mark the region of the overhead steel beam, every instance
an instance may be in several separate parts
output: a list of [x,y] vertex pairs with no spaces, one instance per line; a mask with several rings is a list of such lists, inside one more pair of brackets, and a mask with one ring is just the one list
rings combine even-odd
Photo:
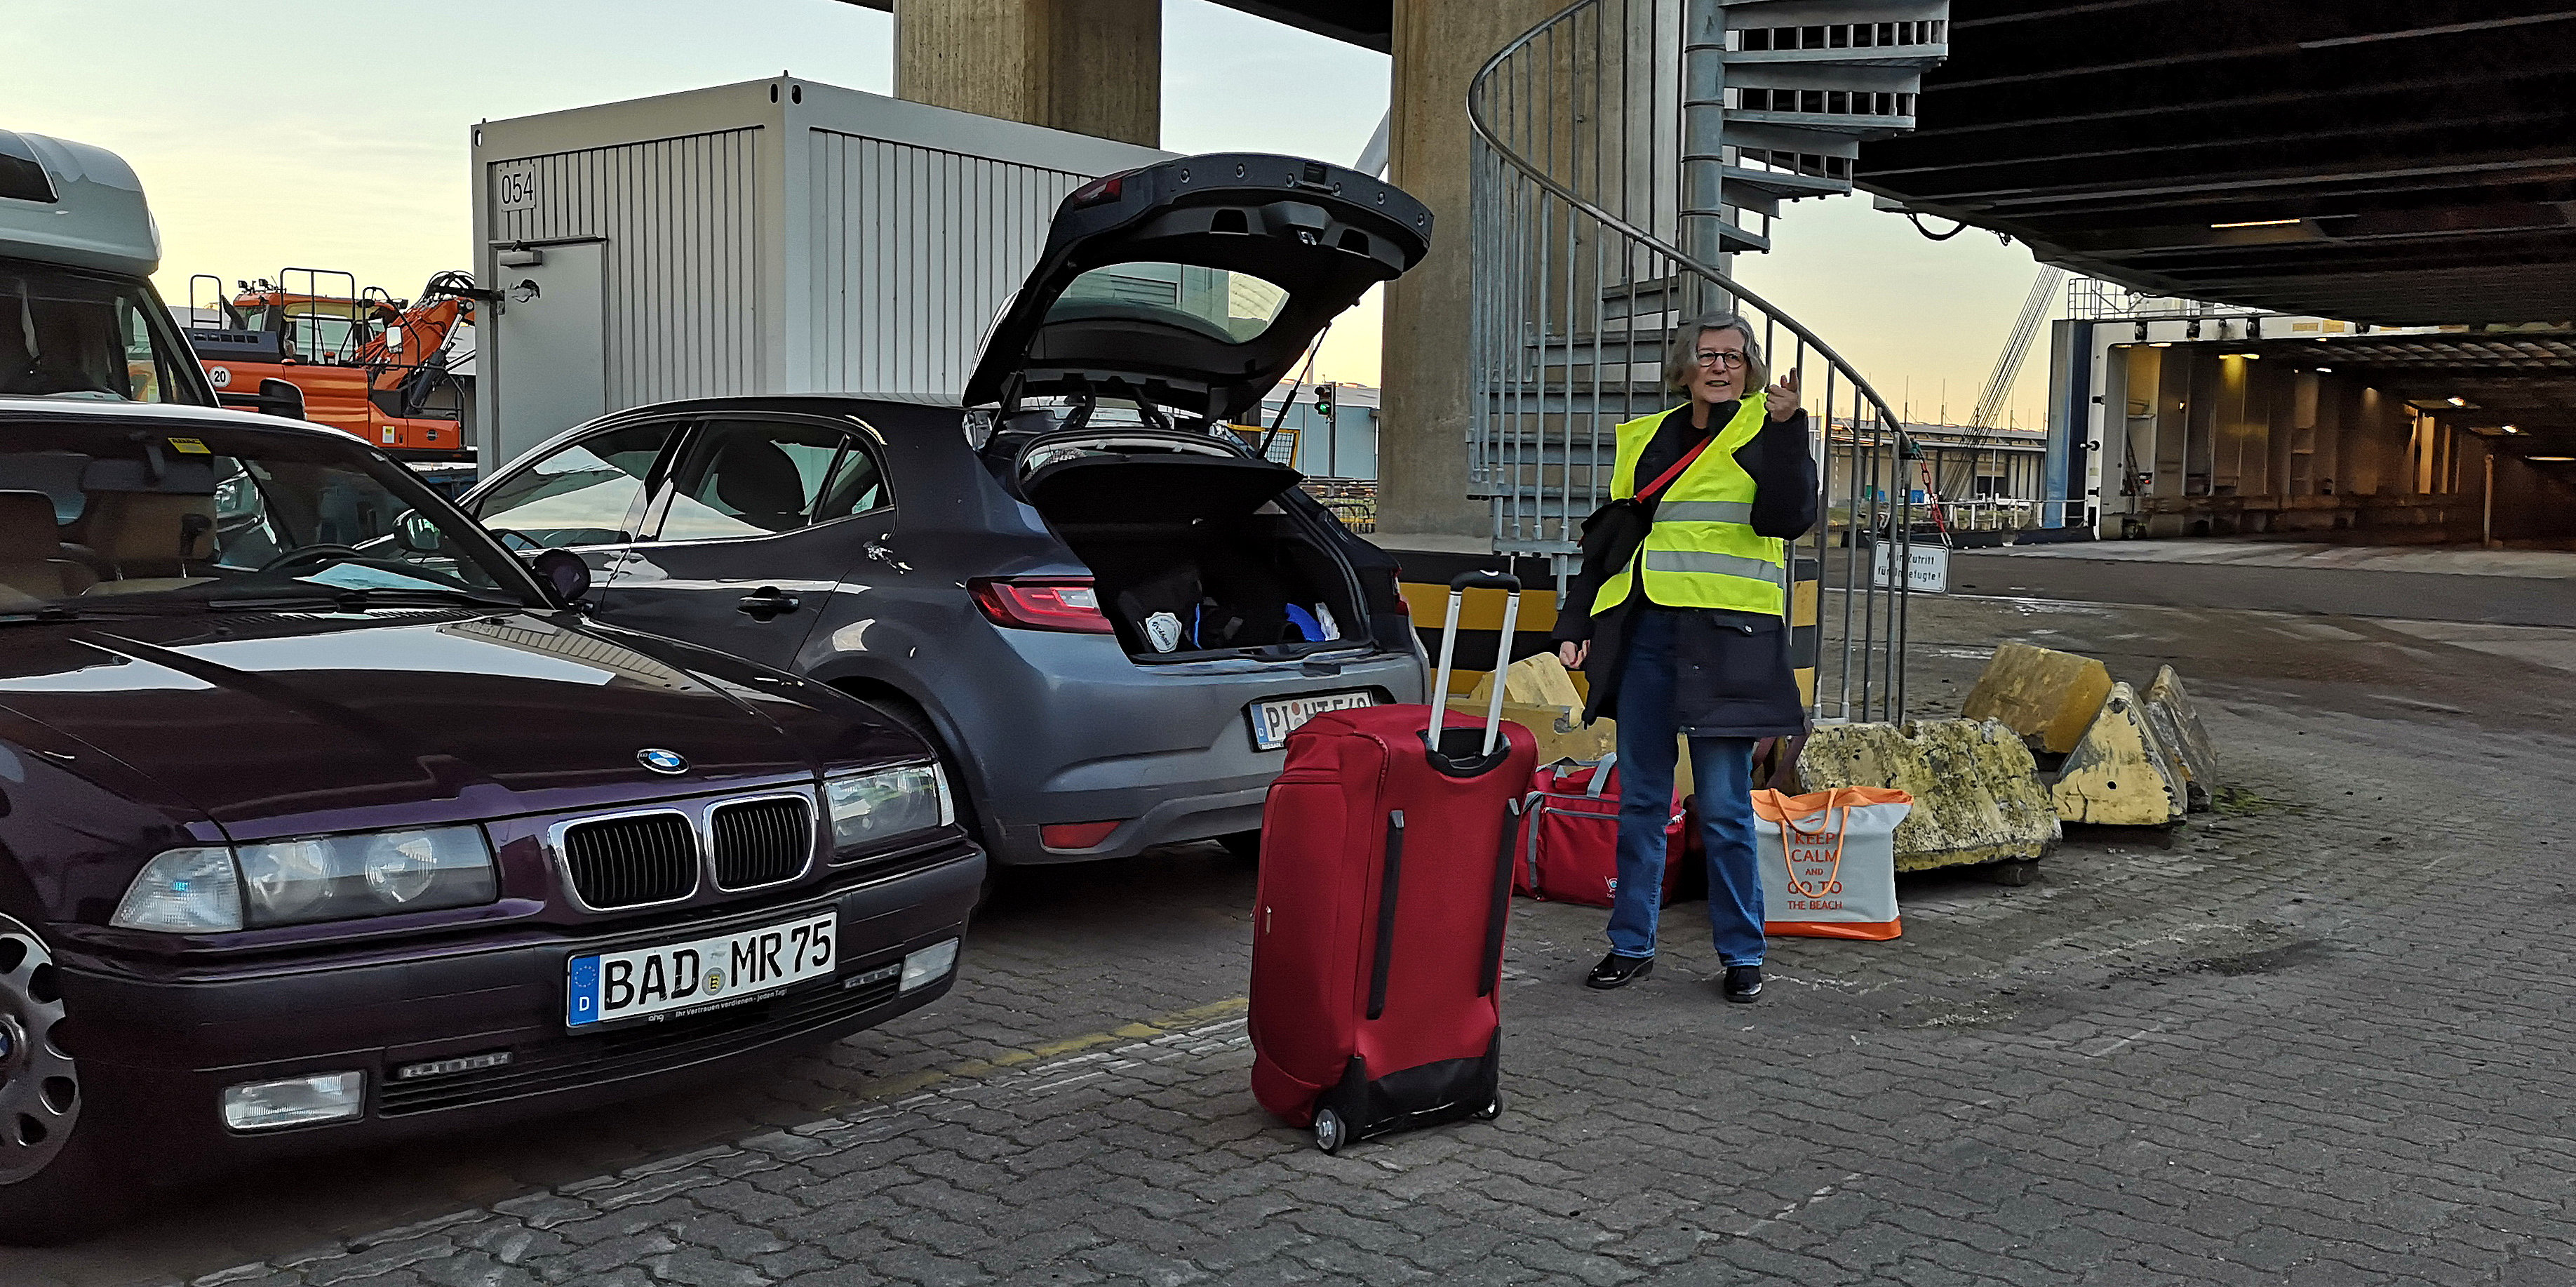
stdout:
[[[1223,6],[1381,53],[1391,50],[1393,0],[1212,0]],[[894,0],[841,0],[841,2],[882,12],[892,12]]]
[[1862,145],[1856,183],[1896,207],[1976,224],[2026,242],[2041,261],[2155,293],[2385,323],[2555,320],[2576,305],[2576,0],[2340,0],[2336,3],[2232,3],[2227,0],[1954,0],[1950,64],[1924,77],[1916,134]]

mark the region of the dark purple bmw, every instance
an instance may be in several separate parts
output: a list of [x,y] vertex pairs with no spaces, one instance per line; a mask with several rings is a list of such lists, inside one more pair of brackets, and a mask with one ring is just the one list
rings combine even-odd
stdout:
[[881,1022],[945,993],[984,870],[926,743],[843,693],[713,652],[593,623],[570,611],[588,571],[560,551],[526,565],[396,463],[347,435],[294,422],[203,408],[0,397],[0,1239],[64,1238],[192,1166],[450,1130],[628,1096]]

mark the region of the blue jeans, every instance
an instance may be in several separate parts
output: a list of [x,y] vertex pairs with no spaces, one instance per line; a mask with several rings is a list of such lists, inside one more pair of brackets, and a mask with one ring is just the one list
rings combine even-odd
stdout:
[[[1673,613],[1640,606],[1635,614],[1615,708],[1621,793],[1617,843],[1618,884],[1607,929],[1613,952],[1621,956],[1652,957],[1655,953],[1678,742],[1676,621]],[[1764,959],[1763,907],[1749,794],[1753,738],[1693,737],[1689,740],[1708,869],[1708,907],[1714,946],[1725,965],[1759,965]]]

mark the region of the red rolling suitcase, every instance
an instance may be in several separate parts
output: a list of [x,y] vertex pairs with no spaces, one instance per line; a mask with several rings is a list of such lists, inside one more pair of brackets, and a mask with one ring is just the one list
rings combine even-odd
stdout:
[[[1266,798],[1250,993],[1254,1093],[1265,1108],[1293,1124],[1312,1127],[1317,1145],[1329,1154],[1353,1139],[1499,1112],[1499,977],[1520,793],[1530,778],[1537,750],[1527,729],[1500,721],[1501,684],[1485,728],[1442,728],[1442,706],[1397,705],[1320,713],[1289,737],[1286,764]],[[1501,651],[1507,657],[1520,601],[1516,577],[1470,572],[1452,581],[1433,696],[1445,695],[1464,589],[1475,585],[1509,590]]]

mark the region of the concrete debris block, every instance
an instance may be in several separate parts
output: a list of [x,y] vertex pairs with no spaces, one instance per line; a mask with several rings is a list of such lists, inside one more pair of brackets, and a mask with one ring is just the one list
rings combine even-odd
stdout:
[[[1504,674],[1504,695],[1507,703],[1541,707],[1569,707],[1579,712],[1585,704],[1584,696],[1558,657],[1552,651],[1530,655],[1510,664]],[[1494,679],[1490,671],[1471,689],[1470,697],[1480,705],[1490,700]]]
[[2149,726],[2184,779],[2187,809],[2196,812],[2211,810],[2217,782],[2217,767],[2213,743],[2197,716],[2177,672],[2169,665],[2162,667],[2143,696],[2144,710]]
[[2187,809],[2181,776],[2146,720],[2142,703],[2130,684],[2116,683],[2100,714],[2067,759],[2052,793],[2057,813],[2064,821],[2102,825],[2164,825],[2180,820]]
[[[1506,700],[1501,713],[1504,720],[1527,727],[1537,744],[1539,765],[1563,759],[1594,761],[1615,750],[1615,722],[1604,719],[1586,725],[1579,723],[1580,706],[1522,704]],[[1491,692],[1481,698],[1452,697],[1447,704],[1449,721],[1480,729],[1484,726]]]
[[2111,691],[2112,679],[2105,665],[2097,660],[2010,640],[1999,646],[1964,703],[1962,715],[1971,720],[1999,719],[2037,750],[2060,754],[2073,751]]
[[2063,832],[2046,787],[2040,782],[2033,754],[2012,729],[1995,720],[1940,719],[1891,724],[1828,725],[1817,728],[1807,739],[1797,764],[1800,787],[1811,793],[1842,786],[1886,787],[1905,791],[1914,797],[1914,808],[1895,833],[1896,867],[1901,871],[2038,859],[2052,849]]

